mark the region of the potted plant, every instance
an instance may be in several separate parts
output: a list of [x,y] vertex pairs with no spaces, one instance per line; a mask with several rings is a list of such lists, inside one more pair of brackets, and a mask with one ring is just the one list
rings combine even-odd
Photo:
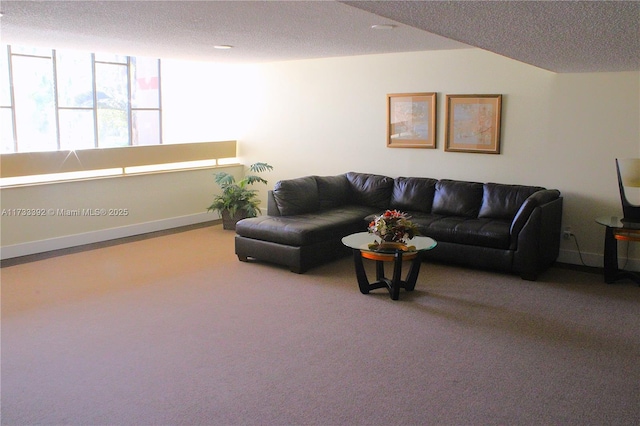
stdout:
[[406,250],[410,248],[406,242],[419,234],[418,228],[414,223],[410,221],[410,216],[406,213],[395,210],[386,210],[382,215],[374,217],[368,227],[368,232],[378,236],[381,240],[381,242],[374,241],[374,243],[368,245],[370,249],[397,249]]
[[[237,182],[234,177],[226,172],[219,172],[215,174],[215,182],[219,185],[222,190],[221,194],[215,196],[212,204],[208,207],[207,211],[217,211],[221,216],[223,220],[223,229],[230,230],[235,230],[235,226],[238,221],[244,218],[251,217],[255,217],[260,213],[259,206],[261,201],[257,198],[258,190],[249,187],[256,183],[262,183],[267,184],[267,180],[255,174],[250,174],[246,176],[241,180]],[[249,167],[249,173],[258,173],[273,170],[272,166],[263,162],[256,162]]]

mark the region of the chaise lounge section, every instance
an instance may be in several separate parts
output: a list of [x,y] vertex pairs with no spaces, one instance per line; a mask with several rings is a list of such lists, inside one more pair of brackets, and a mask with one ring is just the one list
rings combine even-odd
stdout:
[[562,198],[558,190],[532,186],[474,182],[418,177],[391,177],[366,173],[351,172],[335,176],[311,176],[279,181],[268,194],[267,215],[241,220],[236,226],[235,249],[240,261],[253,259],[288,266],[293,272],[304,273],[309,269],[350,253],[341,243],[341,238],[351,233],[365,231],[372,217],[388,209],[397,209],[408,213],[423,235],[434,238],[439,244],[423,256],[426,259],[519,274],[523,279],[536,280],[539,274],[555,262],[559,253],[562,206]]

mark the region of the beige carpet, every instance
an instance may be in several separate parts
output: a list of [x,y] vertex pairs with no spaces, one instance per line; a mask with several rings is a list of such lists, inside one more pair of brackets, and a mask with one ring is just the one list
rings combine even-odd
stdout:
[[358,292],[350,257],[298,275],[278,266],[238,262],[233,253],[233,234],[219,225],[1,268],[2,300],[2,425],[312,425],[487,425],[638,425],[640,421],[640,288],[629,281],[607,286],[600,275],[554,267],[534,283],[514,276],[442,265],[424,264],[414,293],[401,292],[399,301],[392,301],[383,289],[366,296]]

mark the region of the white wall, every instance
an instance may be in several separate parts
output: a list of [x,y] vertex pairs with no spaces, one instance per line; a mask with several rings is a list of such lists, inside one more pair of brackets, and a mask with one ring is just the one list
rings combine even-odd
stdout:
[[255,86],[258,80],[252,67],[199,62],[188,62],[168,60],[162,60],[162,76],[163,143],[175,143],[226,140],[235,140],[253,120],[258,112],[253,93],[257,90]]
[[[193,62],[163,61],[163,97],[165,142],[237,139],[241,162],[267,161],[276,169],[267,175],[270,189],[277,180],[313,174],[329,175],[352,171],[378,173],[393,176],[418,176],[537,185],[559,189],[564,195],[564,224],[573,228],[587,263],[599,267],[602,263],[604,229],[594,222],[595,216],[621,214],[614,164],[615,157],[640,156],[640,72],[616,73],[556,74],[477,49],[375,55],[238,66],[226,66]],[[502,154],[498,155],[443,152],[445,94],[482,94],[503,94]],[[437,150],[386,148],[386,93],[438,92]],[[162,178],[148,180],[134,190],[157,195],[140,221],[154,221],[154,209],[167,217],[186,213],[175,211],[171,201],[181,186],[198,185],[189,202],[192,214],[210,201],[208,176],[173,174],[170,185]],[[67,198],[82,200],[86,193],[99,194],[120,205],[139,205],[125,197],[136,198],[137,193],[120,184],[104,186],[96,180],[96,185],[69,187]],[[23,241],[25,235],[37,238],[27,222],[11,222],[19,230],[11,232],[2,220],[3,248],[7,231],[13,241]],[[574,241],[562,241],[560,261],[580,263]],[[61,190],[44,188],[28,196],[54,200]],[[629,249],[633,269],[638,269],[640,253],[632,244]],[[13,197],[13,202],[24,204],[24,193]],[[37,233],[43,238],[51,232],[43,229]]]
[[[587,264],[601,267],[604,229],[593,220],[598,216],[621,215],[614,163],[616,157],[640,156],[640,74],[636,72],[618,73],[556,74],[477,49],[378,55],[276,63],[254,66],[262,91],[254,93],[260,108],[253,126],[237,137],[240,149],[249,161],[266,161],[275,166],[274,180],[312,174],[329,175],[353,170],[397,176],[416,176],[537,185],[559,189],[564,195],[564,226],[572,226]],[[483,94],[503,94],[502,154],[498,155],[443,152],[445,94]],[[436,150],[414,149],[391,149],[386,147],[386,93],[438,92],[438,146]],[[561,261],[580,263],[575,241],[562,241]],[[632,245],[628,252],[637,260],[637,252]]]
[[[145,233],[218,219],[218,215],[206,211],[218,189],[214,182],[213,174],[221,169],[206,169],[147,174],[9,188],[1,189],[1,207],[4,212],[1,221],[2,259],[9,258]],[[235,165],[222,169],[238,177],[242,176],[242,167]],[[23,213],[11,213],[15,209],[28,209],[43,213],[38,216],[28,216]]]

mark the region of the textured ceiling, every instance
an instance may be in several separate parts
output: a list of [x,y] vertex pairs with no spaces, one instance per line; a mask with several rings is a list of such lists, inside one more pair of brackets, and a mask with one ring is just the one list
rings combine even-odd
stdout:
[[640,70],[640,2],[636,1],[344,1],[350,5],[455,40],[459,41],[555,72],[625,71]]
[[[405,25],[399,25],[393,31],[375,31],[370,28],[372,24],[392,22],[362,10],[334,1],[70,1],[2,1],[2,42],[8,44],[23,44],[60,48],[69,47],[91,51],[102,51],[133,55],[228,62],[262,62],[408,51],[470,47]],[[234,45],[234,49],[222,52],[213,48],[217,44]]]
[[[0,28],[2,43],[108,52],[169,58],[227,62],[264,62],[383,53],[476,47],[555,72],[640,71],[640,1],[630,1],[330,1],[15,1],[3,0],[0,4],[3,15]],[[395,24],[394,30],[371,30],[372,24]],[[217,44],[232,44],[235,49],[220,51],[212,48]]]

